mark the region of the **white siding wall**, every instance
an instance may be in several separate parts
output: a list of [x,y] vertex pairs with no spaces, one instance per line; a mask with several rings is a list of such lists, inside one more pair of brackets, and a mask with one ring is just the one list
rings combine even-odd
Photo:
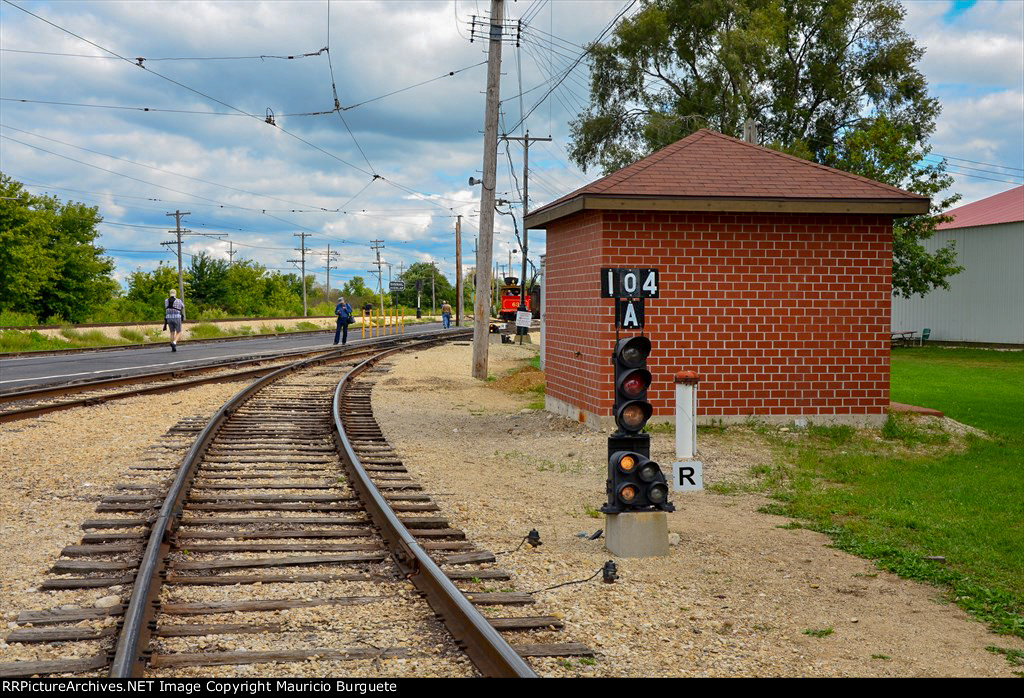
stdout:
[[893,297],[892,331],[931,329],[931,338],[936,340],[1024,344],[1024,222],[1012,223],[938,231],[933,238],[924,243],[928,251],[934,251],[952,239],[956,245],[958,263],[966,269],[949,280],[950,290],[934,290],[923,298],[916,296],[909,299]]

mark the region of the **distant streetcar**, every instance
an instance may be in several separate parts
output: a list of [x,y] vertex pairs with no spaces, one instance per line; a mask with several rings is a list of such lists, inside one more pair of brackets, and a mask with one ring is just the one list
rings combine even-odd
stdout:
[[[518,283],[518,278],[514,277],[503,277],[504,285],[501,286],[499,296],[501,302],[499,316],[502,320],[509,321],[515,321],[516,315],[520,308],[520,297],[521,289]],[[525,305],[526,310],[532,311],[532,299],[528,293]]]

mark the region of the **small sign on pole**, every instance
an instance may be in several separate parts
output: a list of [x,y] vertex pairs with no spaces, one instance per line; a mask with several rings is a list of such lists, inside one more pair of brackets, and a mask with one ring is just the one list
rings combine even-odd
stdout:
[[390,281],[389,284],[389,291],[394,292],[401,292],[405,291],[405,281]]
[[703,490],[702,462],[693,460],[673,463],[673,490],[682,492]]
[[529,328],[532,323],[532,312],[530,311],[519,310],[516,314],[516,327]]

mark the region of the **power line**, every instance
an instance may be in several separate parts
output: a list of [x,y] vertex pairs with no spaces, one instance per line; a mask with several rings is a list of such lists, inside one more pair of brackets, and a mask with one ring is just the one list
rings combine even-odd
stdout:
[[[231,60],[265,60],[269,59],[292,60],[302,58],[319,56],[325,49],[321,49],[317,51],[291,55],[265,55],[243,56],[197,57],[139,57],[135,59],[141,66],[141,62],[172,61],[208,61]],[[4,48],[0,48],[0,51],[39,55],[115,60],[117,56],[105,56],[89,54],[78,54],[55,52]]]

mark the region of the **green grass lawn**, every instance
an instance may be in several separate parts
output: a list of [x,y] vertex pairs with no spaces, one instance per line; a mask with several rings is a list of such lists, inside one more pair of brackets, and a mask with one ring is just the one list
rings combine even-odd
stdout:
[[[921,427],[913,419],[893,417],[879,435],[843,427],[812,428],[797,439],[767,432],[779,455],[776,466],[759,477],[779,504],[768,509],[806,521],[805,526],[830,534],[839,548],[876,560],[879,566],[904,576],[940,585],[964,609],[989,623],[993,631],[1024,637],[1024,352],[998,352],[989,350],[926,348],[893,351],[890,395],[894,401],[939,409],[953,419],[986,431],[989,438],[955,437]],[[941,555],[945,562],[923,559]]]

